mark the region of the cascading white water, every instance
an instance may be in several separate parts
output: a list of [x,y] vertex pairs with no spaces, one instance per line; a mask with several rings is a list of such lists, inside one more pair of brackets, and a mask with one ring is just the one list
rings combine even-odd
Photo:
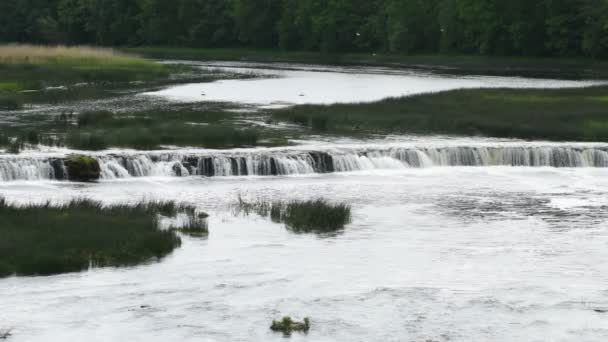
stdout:
[[[571,146],[564,145],[542,146],[498,146],[483,146],[415,147],[337,147],[314,150],[292,149],[278,150],[250,150],[187,152],[176,151],[159,153],[155,152],[135,154],[109,154],[96,156],[100,164],[102,179],[160,176],[181,177],[194,175],[211,177],[226,176],[259,176],[292,175],[370,170],[463,166],[577,167],[608,167],[608,146],[587,145]],[[0,181],[55,179],[64,179],[66,174],[62,158],[29,157],[25,155],[0,158]]]
[[56,177],[55,172],[50,160],[46,159],[34,159],[15,157],[9,158],[0,158],[0,181],[31,180],[53,179]]

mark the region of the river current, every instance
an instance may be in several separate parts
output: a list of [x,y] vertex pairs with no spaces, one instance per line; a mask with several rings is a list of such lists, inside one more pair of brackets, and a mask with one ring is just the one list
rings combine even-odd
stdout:
[[[8,278],[0,280],[0,327],[14,328],[11,341],[285,341],[268,329],[271,321],[286,315],[311,318],[312,328],[308,335],[293,334],[292,341],[606,341],[608,335],[608,145],[597,143],[559,143],[473,138],[420,136],[353,140],[299,141],[297,145],[285,148],[222,150],[181,149],[145,152],[115,150],[93,153],[103,166],[104,178],[95,184],[73,183],[61,179],[62,158],[73,151],[57,149],[37,149],[14,156],[0,155],[0,194],[13,204],[59,202],[86,197],[109,204],[159,199],[192,203],[210,214],[210,237],[203,239],[184,237],[182,247],[160,262],[129,268],[107,268],[49,277]],[[296,234],[261,217],[234,214],[233,206],[239,197],[254,200],[300,200],[322,198],[352,205],[353,221],[342,231],[333,235]]]

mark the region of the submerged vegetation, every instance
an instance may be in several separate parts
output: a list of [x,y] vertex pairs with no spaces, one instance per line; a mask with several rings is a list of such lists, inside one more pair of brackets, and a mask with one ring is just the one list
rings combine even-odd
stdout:
[[458,134],[530,139],[608,141],[608,119],[606,115],[608,87],[593,87],[580,89],[535,90],[531,89],[480,89],[460,90],[398,98],[392,98],[373,103],[340,104],[330,105],[303,105],[274,111],[270,114],[274,120],[296,123],[309,128],[316,132],[325,132],[349,135],[363,133],[376,133],[381,134],[406,133]]
[[[76,200],[64,205],[39,205],[13,206],[1,199],[0,204],[0,277],[12,276],[48,275],[86,270],[91,267],[122,266],[131,266],[154,260],[159,260],[181,245],[181,241],[175,231],[182,227],[166,230],[159,228],[159,215],[171,217],[184,214],[193,216],[195,212],[194,208],[177,204],[173,202],[150,202],[133,205],[120,205],[104,206],[99,203],[86,200]],[[188,229],[207,229],[206,222],[204,227],[195,225],[203,221],[194,218]]]
[[290,230],[297,233],[330,233],[343,229],[346,224],[350,223],[351,219],[351,207],[346,204],[332,204],[325,200],[321,199],[305,201],[300,201],[280,202],[282,201],[269,202],[261,200],[254,202],[248,202],[239,197],[235,212],[249,215],[253,213],[263,217],[269,217],[273,222],[282,223]]
[[308,317],[304,318],[303,322],[294,321],[291,317],[287,316],[279,320],[274,320],[271,325],[270,329],[275,332],[281,332],[288,336],[294,332],[302,332],[307,333],[310,329],[310,320]]

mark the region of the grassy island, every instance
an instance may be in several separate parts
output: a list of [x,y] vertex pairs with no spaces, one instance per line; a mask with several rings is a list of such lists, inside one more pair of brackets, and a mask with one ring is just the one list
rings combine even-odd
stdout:
[[[104,206],[99,203],[86,200],[76,200],[64,205],[54,206],[49,204],[39,205],[14,206],[0,199],[0,277],[12,276],[49,275],[87,270],[92,267],[110,267],[131,266],[161,259],[182,244],[178,232],[183,228],[189,231],[207,231],[207,223],[200,216],[196,216],[193,208],[176,204],[172,202],[160,203],[143,203],[135,205],[120,205]],[[186,213],[192,218],[186,227],[160,227],[160,215],[172,217],[180,213]]]

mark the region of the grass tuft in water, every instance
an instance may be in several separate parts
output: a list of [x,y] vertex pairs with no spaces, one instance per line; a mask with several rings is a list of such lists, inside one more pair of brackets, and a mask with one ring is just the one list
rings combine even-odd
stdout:
[[[87,200],[76,200],[63,205],[42,204],[21,206],[10,205],[4,200],[0,200],[0,277],[15,276],[49,275],[87,270],[92,267],[123,266],[131,266],[151,261],[159,260],[181,245],[181,241],[174,230],[163,230],[159,225],[159,215],[172,217],[182,213],[193,216],[194,208],[177,204],[173,202],[146,202],[133,205],[118,205],[104,206],[100,203]],[[199,228],[192,225],[192,229]]]
[[10,329],[0,329],[0,340],[5,340],[12,336],[12,330]]
[[235,212],[246,214],[244,215],[256,214],[263,217],[269,217],[273,222],[285,224],[288,229],[298,233],[330,233],[343,229],[346,224],[350,223],[351,219],[351,207],[346,204],[333,204],[323,199],[304,201],[278,202],[268,202],[261,200],[254,202],[247,202],[239,197]]
[[294,321],[291,317],[287,316],[279,320],[274,320],[271,325],[270,329],[275,332],[281,332],[287,336],[291,335],[294,332],[302,332],[307,333],[310,329],[310,320],[308,317],[304,318],[303,322]]

